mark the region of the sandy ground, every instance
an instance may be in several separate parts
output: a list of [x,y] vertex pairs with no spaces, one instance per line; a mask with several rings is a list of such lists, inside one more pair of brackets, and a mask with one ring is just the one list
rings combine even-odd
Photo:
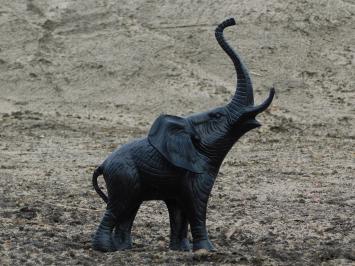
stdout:
[[[285,0],[194,1],[84,0],[0,0],[0,265],[56,265],[189,264],[316,265],[351,265],[355,259],[355,149],[355,85],[355,2],[351,0]],[[145,202],[139,211],[133,228],[134,246],[132,251],[105,254],[91,250],[90,239],[106,206],[91,187],[91,172],[116,146],[146,134],[155,117],[162,113],[181,115],[204,110],[226,103],[234,93],[235,77],[232,64],[214,39],[214,26],[231,15],[236,18],[238,26],[226,30],[226,37],[240,53],[252,72],[256,101],[260,102],[268,93],[268,88],[274,84],[278,94],[271,109],[259,116],[263,127],[248,134],[236,145],[226,158],[214,188],[208,210],[208,226],[210,237],[219,251],[206,255],[168,251],[168,217],[166,207],[160,202]]]

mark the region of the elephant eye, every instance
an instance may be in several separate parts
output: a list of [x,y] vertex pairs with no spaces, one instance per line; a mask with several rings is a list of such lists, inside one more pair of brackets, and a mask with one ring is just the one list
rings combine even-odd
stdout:
[[210,116],[212,118],[217,118],[217,119],[223,116],[221,113],[217,112],[218,113],[211,113]]

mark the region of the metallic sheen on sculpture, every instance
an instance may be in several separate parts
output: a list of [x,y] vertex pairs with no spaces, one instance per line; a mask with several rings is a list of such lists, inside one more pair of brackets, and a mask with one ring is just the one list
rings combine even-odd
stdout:
[[[224,28],[235,25],[235,20],[231,17],[222,23],[215,29],[215,36],[219,44],[231,59],[234,65],[237,76],[237,82],[235,94],[230,102],[226,105],[204,112],[182,117],[170,115],[161,115],[154,122],[147,137],[135,140],[115,150],[94,172],[92,181],[94,187],[97,192],[107,204],[107,209],[93,238],[92,244],[94,249],[106,252],[128,249],[132,247],[131,230],[135,216],[142,202],[149,200],[163,200],[166,204],[169,212],[170,224],[170,250],[191,251],[191,246],[187,236],[189,224],[191,229],[193,250],[205,249],[212,252],[214,248],[208,237],[206,226],[206,209],[209,196],[223,160],[236,141],[247,132],[261,125],[254,117],[268,108],[273,99],[275,92],[272,88],[267,99],[260,105],[254,106],[253,89],[249,73],[239,56],[229,45],[224,38],[223,33]],[[103,175],[107,188],[107,196],[98,186],[97,179],[99,175]]]

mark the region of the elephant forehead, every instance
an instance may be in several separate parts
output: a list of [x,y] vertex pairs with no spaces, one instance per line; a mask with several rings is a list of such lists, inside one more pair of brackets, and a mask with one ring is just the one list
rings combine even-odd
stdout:
[[197,113],[187,116],[187,119],[193,123],[195,124],[202,123],[210,119],[209,112],[200,112],[202,113]]
[[226,115],[226,109],[223,107],[218,107],[207,111],[198,113],[192,114],[186,117],[189,121],[195,124],[197,124],[209,121],[211,118],[211,114],[214,114],[219,113],[223,115]]

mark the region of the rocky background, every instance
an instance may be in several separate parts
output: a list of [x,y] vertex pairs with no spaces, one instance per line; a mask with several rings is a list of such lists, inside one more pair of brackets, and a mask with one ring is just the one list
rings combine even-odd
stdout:
[[[129,0],[0,0],[0,265],[60,265],[185,264],[320,265],[351,265],[355,259],[355,183],[354,179],[355,159],[355,85],[355,0],[269,0],[211,0],[207,1]],[[267,95],[269,87],[275,85],[277,96],[271,108],[258,117],[264,126],[247,134],[227,156],[213,190],[208,210],[208,225],[210,236],[218,251],[214,253],[201,255],[168,251],[168,214],[163,202],[144,202],[138,214],[133,228],[134,246],[132,251],[105,254],[91,250],[90,239],[106,206],[91,187],[91,176],[94,169],[114,148],[134,138],[144,136],[155,118],[161,113],[181,115],[204,110],[226,103],[234,93],[235,75],[232,64],[214,39],[214,27],[228,17],[235,17],[238,25],[225,30],[225,37],[241,55],[252,73],[256,102],[260,102]]]

